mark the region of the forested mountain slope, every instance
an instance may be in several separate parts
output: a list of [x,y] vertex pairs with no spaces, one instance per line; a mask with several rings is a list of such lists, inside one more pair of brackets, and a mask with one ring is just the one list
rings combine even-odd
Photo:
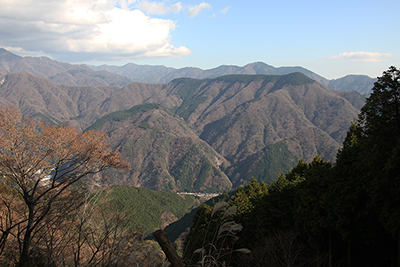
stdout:
[[[264,169],[257,171],[265,174],[263,180],[272,180],[276,178],[280,171],[286,171],[302,157],[310,160],[317,154],[321,154],[325,159],[333,160],[351,121],[357,116],[358,110],[350,102],[338,95],[336,91],[331,90],[300,73],[294,73],[282,76],[252,75],[239,75],[225,76],[209,80],[178,79],[173,81],[180,89],[180,93],[191,94],[192,98],[185,98],[182,105],[190,101],[198,106],[191,114],[186,107],[182,116],[201,133],[200,137],[209,143],[213,148],[224,156],[232,164],[227,172],[235,186],[250,179],[250,173],[260,160],[266,160],[271,145],[279,143],[281,147],[277,151],[275,157],[289,165],[285,166],[281,165],[282,169],[278,172],[269,173],[269,168],[264,164]],[[354,98],[359,98],[361,103],[360,95],[354,92]],[[178,107],[175,113],[181,112]],[[193,109],[194,104],[188,105]]]
[[102,173],[103,177],[107,177],[107,181],[112,184],[121,184],[173,191],[213,191],[218,190],[223,191],[232,187],[230,180],[221,169],[230,164],[205,142],[199,138],[195,131],[183,120],[158,104],[142,104],[125,111],[110,113],[94,124],[90,128],[109,133],[109,140],[114,147],[120,146],[122,154],[132,167],[130,171],[122,173],[110,171]]
[[[356,117],[362,102],[362,96],[354,91],[343,92],[336,90],[332,90],[300,73],[293,73],[285,75],[231,75],[208,79],[180,78],[164,84],[131,83],[123,87],[117,86],[77,86],[57,85],[48,80],[25,73],[11,73],[1,77],[0,100],[3,105],[12,104],[19,108],[24,115],[34,115],[55,123],[66,122],[75,127],[84,130],[101,118],[113,112],[128,110],[135,106],[147,103],[159,104],[168,109],[159,109],[164,124],[177,125],[178,120],[183,128],[183,122],[192,127],[190,140],[194,140],[195,135],[207,142],[226,162],[217,169],[227,175],[234,186],[246,183],[253,176],[266,181],[275,180],[280,171],[288,171],[301,157],[310,160],[317,154],[321,154],[326,160],[333,160],[351,121]],[[114,146],[121,146],[121,152],[132,138],[145,138],[152,143],[165,138],[165,131],[160,136],[155,127],[137,127],[141,122],[123,125],[128,122],[118,122],[118,137],[112,140]],[[172,171],[170,167],[161,167],[165,181],[157,180],[146,171],[134,174],[136,180],[122,179],[124,184],[148,186],[152,188],[192,188],[177,185],[180,176]],[[210,171],[204,181],[209,181],[206,186],[192,184],[194,189],[214,187],[216,189],[228,188],[226,182],[209,183],[213,176]],[[166,166],[159,157],[154,157],[150,162],[155,166]],[[177,130],[178,148],[186,137],[181,130]],[[143,165],[136,165],[136,170],[149,169]],[[103,131],[110,132],[105,123]],[[127,130],[134,124],[135,131]],[[144,117],[138,121],[146,122]],[[185,155],[189,150],[182,150]],[[132,157],[133,153],[125,156]],[[110,125],[114,123],[111,118]]]

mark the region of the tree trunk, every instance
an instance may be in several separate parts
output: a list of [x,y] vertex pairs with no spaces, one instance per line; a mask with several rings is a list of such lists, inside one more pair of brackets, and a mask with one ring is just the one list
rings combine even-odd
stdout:
[[160,229],[153,233],[153,234],[157,241],[160,245],[162,249],[165,253],[168,259],[173,267],[184,267],[184,266],[180,258],[176,252],[173,246],[164,231]]
[[18,265],[18,267],[26,267],[28,263],[29,249],[31,238],[31,231],[26,230],[23,241],[23,246]]
[[29,252],[33,228],[34,218],[34,206],[33,204],[29,204],[27,203],[29,211],[27,225],[23,241],[22,252],[21,250],[20,258],[18,263],[18,267],[27,267],[28,265]]

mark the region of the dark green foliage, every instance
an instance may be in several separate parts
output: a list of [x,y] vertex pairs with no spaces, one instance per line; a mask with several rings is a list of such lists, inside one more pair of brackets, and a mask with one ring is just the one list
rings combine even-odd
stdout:
[[[387,137],[393,137],[400,136],[400,71],[395,67],[393,66],[383,73],[382,77],[378,77],[377,83],[375,82],[372,94],[367,100],[361,111],[359,118],[360,123],[363,125],[363,133],[371,138],[387,135]],[[380,140],[386,142],[389,140]]]
[[191,78],[178,78],[180,79],[176,79],[171,82],[172,83],[176,86],[180,85],[182,86],[179,90],[177,94],[184,99],[189,99],[193,97],[195,92],[198,88],[204,81],[204,80],[195,79]]
[[62,122],[52,117],[39,112],[34,115],[34,117],[41,118],[39,119],[43,122],[45,122],[49,123],[50,126],[58,125],[62,124]]
[[309,168],[309,164],[306,162],[305,162],[304,158],[302,158],[293,169],[290,170],[286,176],[286,179],[291,182],[298,181],[302,181],[304,178],[306,170]]
[[274,85],[272,91],[279,89],[285,86],[286,85],[294,85],[298,86],[300,85],[311,84],[315,82],[316,81],[299,72],[294,72],[296,73],[292,73],[285,75],[279,76],[279,78]]
[[138,127],[146,130],[146,129],[150,129],[151,128],[148,122],[142,122],[142,123],[138,125]]
[[206,101],[208,97],[194,97],[195,92],[205,80],[201,80],[189,78],[181,78],[171,81],[176,86],[181,86],[177,94],[184,100],[180,106],[170,110],[173,111],[181,117],[186,119],[196,110],[198,106]]
[[361,177],[364,178],[364,186],[368,199],[369,204],[378,214],[379,218],[382,223],[394,238],[400,239],[400,227],[398,223],[400,220],[400,213],[398,208],[400,204],[400,170],[399,168],[400,158],[398,153],[400,144],[400,71],[396,67],[392,66],[379,77],[372,90],[372,94],[367,100],[359,116],[358,123],[361,128],[358,156],[362,158],[360,170]]
[[296,73],[292,73],[284,75],[247,75],[243,74],[237,75],[229,75],[223,76],[209,80],[212,80],[237,83],[235,82],[244,83],[249,83],[257,81],[262,81],[265,83],[271,82],[277,84],[274,86],[281,88],[286,84],[295,85],[301,85],[313,83],[316,81],[299,72],[294,72]]
[[344,240],[348,242],[348,251],[355,250],[347,255],[349,261],[360,260],[365,262],[364,266],[396,266],[396,255],[394,251],[398,251],[400,236],[400,228],[398,223],[400,219],[399,207],[400,203],[400,176],[398,146],[400,138],[400,72],[395,67],[391,67],[376,81],[371,95],[362,109],[358,119],[352,124],[341,149],[338,153],[336,165],[334,169],[334,178],[329,187],[328,200],[330,204],[330,213],[333,230],[338,232]]
[[182,191],[209,192],[215,192],[215,189],[205,187],[204,184],[207,178],[211,176],[222,176],[221,171],[216,169],[208,159],[204,158],[198,159],[198,156],[200,152],[196,145],[193,145],[187,154],[186,153],[173,169],[171,173],[179,183],[179,190]]
[[185,100],[175,111],[175,113],[181,117],[186,120],[192,113],[194,113],[198,106],[199,105],[203,103],[207,100],[207,97],[200,97],[196,98],[193,98]]
[[295,85],[302,85],[312,83],[316,81],[299,72],[289,73],[291,74],[281,75],[264,75],[260,74],[254,75],[240,74],[226,75],[211,79],[202,79],[204,80],[189,78],[181,78],[171,81],[176,85],[183,82],[184,86],[180,90],[178,94],[179,95],[184,98],[188,98],[192,97],[195,91],[203,82],[214,81],[219,81],[231,83],[249,83],[259,81],[276,83],[281,86],[286,84]]
[[259,97],[257,98],[255,98],[251,100],[245,102],[236,107],[235,109],[237,109],[250,103],[251,103],[261,100],[261,98]]
[[190,149],[188,153],[183,157],[182,158],[176,166],[173,171],[172,174],[175,178],[175,179],[179,181],[179,189],[185,191],[185,190],[189,190],[190,191],[193,187],[193,177],[197,175],[199,175],[198,174],[200,170],[192,161],[194,156],[199,152],[196,146],[194,144]]
[[110,198],[110,206],[116,211],[128,213],[129,226],[133,231],[140,230],[144,231],[150,228],[156,228],[162,226],[161,214],[164,212],[168,212],[172,214],[178,219],[184,216],[191,208],[195,202],[193,196],[186,196],[183,198],[178,195],[177,194],[163,191],[156,191],[145,188],[138,188],[126,186],[121,186],[115,185],[110,187],[110,193],[104,197]]
[[264,155],[257,163],[248,176],[249,178],[253,177],[257,179],[255,180],[268,182],[275,181],[279,175],[282,171],[286,172],[293,168],[295,164],[296,160],[292,154],[287,148],[285,141],[282,141],[277,143],[269,145],[263,149]]
[[[313,245],[326,237],[326,232],[331,227],[329,219],[329,205],[328,200],[329,186],[332,179],[332,164],[328,162],[323,161],[321,157],[317,156],[307,167],[302,178],[300,175],[298,179],[305,179],[296,187],[295,198],[296,217],[295,220],[297,229],[306,236]],[[297,167],[302,167],[305,165],[300,162]]]
[[93,129],[96,130],[101,129],[105,122],[110,121],[122,121],[128,119],[138,113],[160,108],[161,104],[149,103],[139,105],[135,106],[127,110],[114,112],[108,114],[104,116],[98,120],[92,125],[86,130],[89,130]]
[[249,75],[242,74],[238,75],[229,75],[218,77],[211,80],[233,83],[238,83],[236,82],[243,83],[249,83],[257,81],[275,82],[279,80],[280,75]]

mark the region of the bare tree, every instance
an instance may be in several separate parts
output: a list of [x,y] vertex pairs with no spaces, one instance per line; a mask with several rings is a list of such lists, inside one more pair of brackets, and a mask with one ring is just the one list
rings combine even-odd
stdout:
[[[108,168],[124,168],[128,167],[127,163],[121,160],[121,156],[118,151],[111,151],[109,145],[105,142],[106,134],[94,131],[81,132],[67,125],[51,126],[31,118],[22,118],[18,110],[13,106],[0,110],[0,175],[4,191],[8,191],[17,198],[4,204],[3,208],[6,212],[6,220],[1,222],[6,227],[1,230],[0,243],[0,249],[4,248],[4,244],[11,232],[19,243],[19,256],[17,260],[19,267],[27,266],[31,253],[32,241],[43,228],[47,218],[67,193],[73,191],[73,185],[84,178]],[[13,201],[23,202],[23,208],[13,206]]]

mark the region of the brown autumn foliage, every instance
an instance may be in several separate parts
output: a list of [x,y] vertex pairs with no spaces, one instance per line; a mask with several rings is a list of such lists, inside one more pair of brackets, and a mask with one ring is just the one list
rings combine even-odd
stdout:
[[[154,241],[143,241],[144,235],[129,229],[126,214],[112,211],[108,204],[109,199],[103,195],[108,191],[90,188],[84,193],[67,192],[63,194],[62,200],[55,203],[52,213],[48,215],[32,237],[29,266],[40,266],[44,267],[61,266],[69,267],[86,266],[100,266],[107,267],[116,266],[120,267],[131,266],[165,266],[166,260],[164,253],[160,250]],[[1,199],[0,206],[0,212],[1,218],[12,218],[14,222],[24,219],[17,216],[24,216],[24,212],[18,213],[17,206],[23,204],[21,200],[4,191],[4,185],[0,184]],[[19,255],[18,246],[18,228],[13,228],[0,255],[0,266],[14,266],[18,259],[15,257]],[[4,204],[13,200],[13,214],[7,214],[7,208]],[[1,224],[0,230],[3,231],[5,227]]]
[[54,238],[48,238],[53,232],[51,227],[58,230],[67,228],[71,225],[66,224],[69,215],[83,205],[81,193],[77,184],[85,178],[91,178],[93,174],[109,168],[127,168],[128,164],[121,160],[121,156],[117,150],[112,151],[106,141],[106,134],[94,131],[82,132],[66,125],[50,126],[45,123],[29,118],[22,118],[18,110],[14,106],[10,106],[0,111],[0,176],[1,182],[0,257],[1,261],[13,262],[20,266],[29,266],[39,245],[51,241],[47,245],[47,251],[56,246],[62,246],[55,241],[61,235],[54,233]]

